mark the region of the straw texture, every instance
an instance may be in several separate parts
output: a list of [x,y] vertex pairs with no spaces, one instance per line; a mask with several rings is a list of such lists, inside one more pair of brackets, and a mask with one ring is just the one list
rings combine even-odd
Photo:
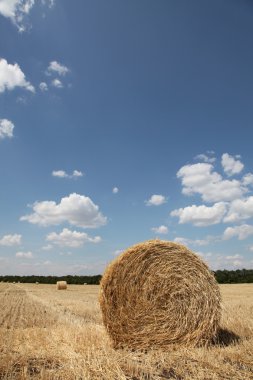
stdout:
[[67,288],[67,282],[65,281],[57,281],[56,286],[57,290],[66,290]]
[[205,263],[199,257],[184,246],[173,242],[157,240],[151,240],[130,247],[111,263],[106,270],[102,279],[99,299],[104,323],[115,348],[126,347],[133,349],[165,348],[172,344],[195,345],[207,343],[216,333],[219,323],[221,314],[220,299],[220,294],[217,282]]

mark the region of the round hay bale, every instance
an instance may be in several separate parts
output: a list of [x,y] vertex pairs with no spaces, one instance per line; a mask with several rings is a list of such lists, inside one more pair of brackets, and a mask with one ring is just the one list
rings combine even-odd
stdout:
[[215,336],[220,320],[221,312],[219,287],[213,275],[209,270],[207,266],[199,257],[184,246],[173,242],[157,240],[151,240],[130,247],[112,262],[106,270],[102,279],[99,299],[104,323],[115,348],[127,347],[132,349],[165,348],[171,344],[196,345],[207,343]]
[[65,281],[57,281],[56,286],[57,290],[66,290],[67,288],[67,282]]

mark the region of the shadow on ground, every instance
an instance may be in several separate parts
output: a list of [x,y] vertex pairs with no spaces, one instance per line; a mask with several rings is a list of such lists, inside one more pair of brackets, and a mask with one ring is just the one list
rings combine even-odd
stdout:
[[227,329],[220,328],[217,333],[216,337],[214,338],[212,343],[213,345],[226,346],[232,345],[239,344],[241,340],[240,336],[239,336],[232,331]]

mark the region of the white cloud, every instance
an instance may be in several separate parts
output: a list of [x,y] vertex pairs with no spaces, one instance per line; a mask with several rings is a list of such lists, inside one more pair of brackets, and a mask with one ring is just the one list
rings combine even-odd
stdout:
[[74,170],[72,174],[72,177],[75,178],[82,177],[84,175],[81,171],[75,170]]
[[168,233],[168,229],[167,226],[162,225],[158,227],[155,227],[151,228],[152,231],[158,234],[166,234]]
[[177,243],[188,246],[189,245],[200,246],[204,246],[209,244],[210,242],[215,240],[215,238],[211,236],[209,236],[204,239],[197,239],[195,240],[182,237],[177,237],[173,240]]
[[116,187],[115,186],[112,190],[113,194],[115,194],[119,192],[119,189]]
[[13,133],[14,125],[10,120],[6,119],[0,119],[0,140],[6,138],[11,138],[13,137]]
[[66,75],[69,71],[69,69],[65,66],[61,64],[56,61],[51,61],[47,69],[49,73],[57,73],[57,74],[62,76]]
[[253,245],[249,247],[249,249],[252,253],[253,252]]
[[229,207],[228,213],[224,219],[224,222],[237,222],[243,220],[249,219],[249,218],[253,217],[253,196],[243,199],[237,199],[231,202],[230,206]]
[[43,92],[47,91],[48,90],[48,86],[45,82],[41,82],[39,85],[40,90]]
[[47,235],[46,240],[53,244],[55,244],[61,246],[76,248],[77,248],[84,245],[83,244],[87,242],[94,243],[99,243],[102,239],[98,236],[93,237],[95,238],[90,237],[87,233],[82,232],[72,231],[66,228],[64,228],[61,233],[57,234],[58,233],[53,232]]
[[68,178],[68,175],[65,171],[61,170],[56,170],[58,171],[53,171],[52,174],[52,176],[60,178]]
[[170,214],[171,216],[175,216],[179,217],[179,224],[190,223],[196,226],[206,226],[215,224],[220,223],[226,211],[226,204],[223,202],[219,202],[210,207],[203,205],[198,206],[194,205],[174,210]]
[[242,225],[233,227],[229,227],[225,229],[223,236],[224,239],[226,240],[230,239],[234,237],[238,237],[239,240],[243,240],[250,236],[251,235],[253,235],[253,225],[250,225],[244,224]]
[[253,175],[252,173],[248,173],[243,177],[242,181],[245,186],[252,185],[253,185]]
[[67,173],[63,170],[52,171],[52,176],[60,178],[70,178],[68,179],[74,178],[78,178],[84,176],[84,173],[80,172],[82,171],[74,170],[72,174],[69,174]]
[[181,179],[182,185],[183,186],[182,193],[188,195],[200,194],[203,200],[209,202],[230,201],[237,198],[240,198],[247,190],[241,183],[240,181],[234,179],[232,180],[223,180],[220,174],[214,171],[213,170],[213,165],[206,163],[198,163],[196,164],[183,166],[177,173],[177,177]]
[[29,252],[25,252],[19,251],[21,252],[17,252],[16,255],[17,258],[23,258],[32,259],[33,257],[33,256],[32,252],[28,251]]
[[53,79],[55,80],[51,80],[53,81],[51,82],[54,87],[59,88],[63,88],[63,86],[62,82],[58,79]]
[[35,91],[34,85],[33,87],[30,82],[26,80],[25,75],[22,71],[17,63],[13,64],[9,64],[5,59],[0,59],[0,93],[5,91],[6,90],[12,90],[16,87],[20,87],[25,89],[34,93]]
[[229,255],[225,257],[227,260],[231,260],[240,259],[242,258],[242,256],[238,254],[234,254],[236,255]]
[[148,201],[145,201],[146,205],[149,206],[158,206],[163,204],[167,202],[166,198],[164,197],[166,196],[160,195],[155,194],[153,195],[152,195]]
[[206,163],[213,163],[217,160],[216,159],[215,157],[211,157],[205,154],[200,154],[194,157],[195,160],[200,160]]
[[[22,32],[26,30],[27,28],[27,21],[26,19],[31,10],[35,3],[35,0],[0,0],[0,14],[5,17],[10,18],[12,22],[16,25],[19,31]],[[49,7],[51,8],[54,3],[54,0],[41,0],[41,3],[44,5],[48,3]]]
[[107,224],[107,218],[99,211],[99,207],[93,203],[93,201],[88,197],[74,193],[69,195],[69,196],[62,198],[59,204],[53,201],[49,201],[35,202],[32,207],[34,212],[28,215],[22,216],[20,220],[44,226],[54,225],[58,225],[65,222],[78,227],[87,228],[95,228]]
[[4,235],[0,240],[0,246],[11,246],[20,245],[21,243],[22,235],[18,234],[12,234],[14,235],[8,234],[10,235]]
[[[240,173],[243,170],[244,166],[241,162],[240,160],[237,160],[232,156],[227,153],[225,153],[222,155],[222,159],[221,163],[223,167],[225,173],[229,176]],[[238,157],[237,155],[236,157]]]

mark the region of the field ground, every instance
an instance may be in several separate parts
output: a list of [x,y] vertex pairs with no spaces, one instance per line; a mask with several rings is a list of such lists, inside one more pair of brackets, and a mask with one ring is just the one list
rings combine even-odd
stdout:
[[97,298],[99,287],[86,285],[69,285],[67,291],[57,291],[53,285],[17,284],[0,283],[0,379],[13,380],[20,379],[105,380],[163,380],[167,379],[182,380],[210,380],[223,379],[232,380],[236,379],[247,380],[253,379],[253,284],[227,285],[222,285],[223,307],[222,329],[218,341],[209,347],[195,348],[172,348],[166,352],[158,351],[153,351],[145,353],[122,350],[115,350],[111,348],[109,339],[102,324],[101,316]]

